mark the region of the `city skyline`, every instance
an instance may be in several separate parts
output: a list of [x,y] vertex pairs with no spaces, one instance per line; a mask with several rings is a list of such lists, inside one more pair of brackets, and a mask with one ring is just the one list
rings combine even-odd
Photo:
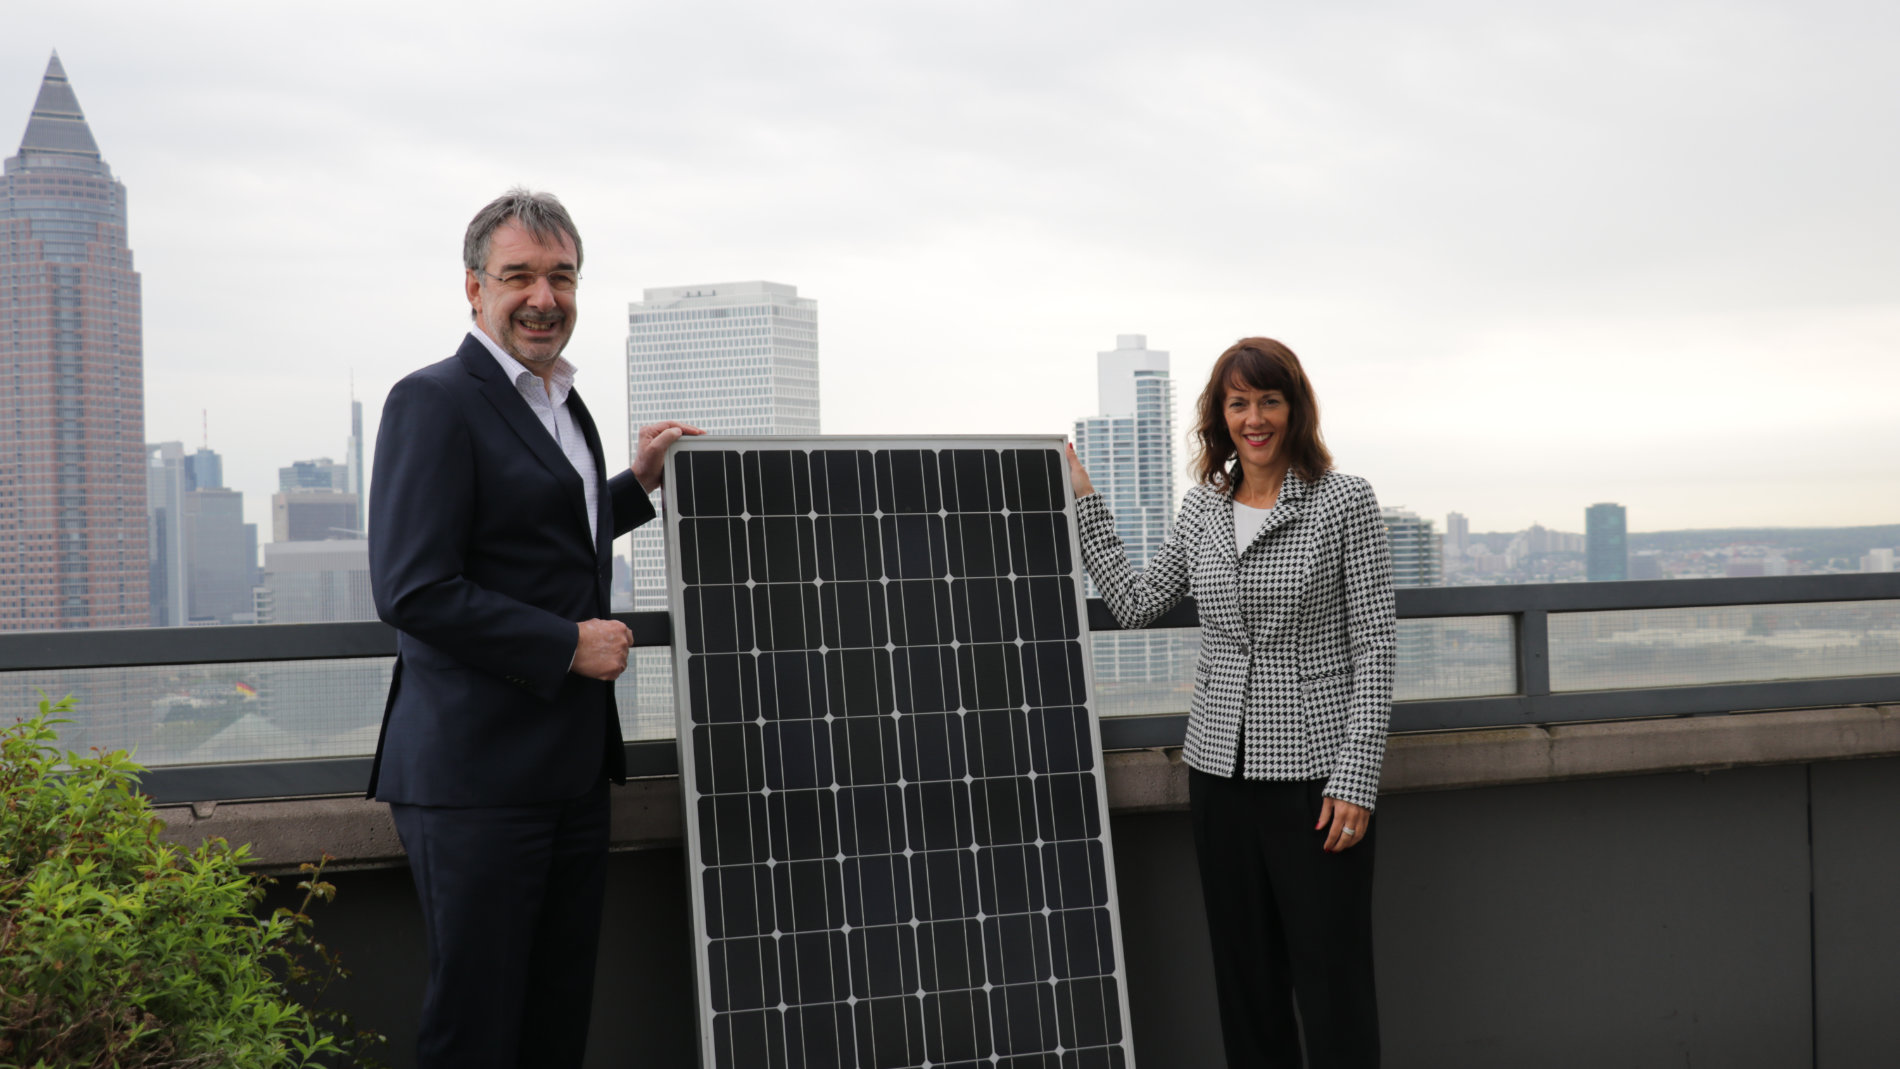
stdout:
[[[1683,87],[1670,71],[1613,50],[1618,37],[1667,40],[1719,85],[1762,71],[1757,45],[1730,27],[1701,42],[1667,14],[1526,12],[1525,39],[1592,57],[1620,78],[1618,92],[1579,97],[1481,32],[1457,46],[1420,20],[1381,11],[1377,45],[1355,59],[1335,18],[1231,12],[1240,23],[1276,28],[1343,62],[1337,76],[1299,62],[1245,93],[1244,56],[1178,27],[1090,29],[1106,57],[1148,50],[1168,70],[1202,47],[1222,60],[1122,121],[1154,151],[1110,165],[1086,133],[1128,98],[1078,66],[1094,98],[982,69],[994,46],[964,38],[939,50],[895,13],[872,20],[897,56],[924,61],[902,98],[916,102],[970,88],[971,116],[1004,116],[1024,92],[1048,91],[1054,126],[1005,121],[993,132],[939,106],[924,107],[917,120],[943,147],[880,139],[820,83],[773,66],[747,76],[805,106],[795,121],[823,136],[771,139],[771,124],[693,97],[694,73],[668,59],[624,88],[680,106],[616,118],[598,107],[602,64],[576,58],[583,118],[552,117],[555,149],[528,165],[488,157],[480,126],[455,121],[420,73],[448,61],[461,37],[431,43],[422,16],[405,13],[388,32],[413,48],[415,68],[367,70],[359,84],[321,91],[285,53],[354,47],[320,28],[308,41],[161,54],[149,42],[192,31],[127,7],[121,31],[35,10],[0,49],[0,99],[23,111],[51,46],[78,68],[95,126],[104,112],[118,172],[136,177],[135,239],[147,277],[148,439],[199,442],[202,409],[259,525],[274,469],[288,458],[336,453],[330,424],[276,398],[344,397],[353,367],[371,431],[389,382],[446,351],[467,324],[452,248],[473,206],[517,179],[563,194],[590,239],[584,311],[570,355],[618,457],[616,308],[653,277],[795,277],[831,302],[827,428],[842,433],[1060,432],[1087,405],[1089,340],[1136,325],[1170,340],[1182,428],[1205,366],[1236,335],[1261,329],[1290,342],[1313,371],[1342,469],[1371,478],[1383,502],[1437,517],[1456,507],[1490,530],[1567,516],[1576,501],[1624,500],[1643,529],[1885,521],[1900,491],[1894,431],[1876,399],[1900,390],[1891,268],[1875,253],[1895,236],[1881,197],[1798,167],[1772,176],[1733,165],[1745,144],[1815,137],[1800,116],[1828,113],[1843,85],[1770,66],[1789,99],[1770,115]],[[1565,151],[1471,111],[1459,59],[1521,93],[1520,119],[1550,115],[1592,135],[1627,195],[1599,203],[1576,194],[1607,176],[1589,160],[1572,179],[1551,171]],[[1396,224],[1382,204],[1418,206],[1418,194],[1393,193],[1316,120],[1329,107],[1374,132],[1388,172],[1416,163],[1427,189],[1494,172],[1495,212],[1467,197]],[[1275,197],[1247,197],[1180,164],[1284,121],[1288,153],[1236,156],[1237,173],[1263,173]],[[1851,36],[1796,17],[1790,4],[1745,8],[1844,71],[1889,78]],[[1634,101],[1645,95],[1708,132],[1706,152],[1663,144]],[[308,328],[312,293],[354,302],[368,345]],[[895,68],[848,42],[820,42],[845,84],[880,80]],[[1409,45],[1429,57],[1422,99],[1407,103],[1379,64]],[[1734,174],[1720,207],[1762,222],[1747,249],[1723,243],[1730,218],[1688,192]],[[1497,132],[1502,155],[1455,166],[1424,143]],[[730,146],[761,140],[772,165],[733,170],[698,132],[717,128]],[[218,138],[208,101],[244,99],[243,138]],[[1211,105],[1210,120],[1171,135],[1152,108]],[[362,221],[378,282],[358,284],[348,258],[364,251],[338,219]],[[938,321],[931,307],[960,280],[982,297],[955,319]],[[190,283],[232,259],[248,266],[216,294]],[[1375,120],[1411,108],[1421,121],[1416,141]],[[338,168],[367,153],[389,164],[368,182]],[[1277,251],[1255,259],[1197,233],[1230,235]],[[622,17],[603,10],[576,16],[611,40]],[[1825,265],[1799,251],[1819,235],[1837,244]],[[1548,202],[1577,217],[1575,233],[1537,214]],[[1040,15],[1022,27],[1028,41],[1056,32]],[[1800,351],[1804,377],[1780,375],[1787,351]],[[1884,157],[1863,155],[1846,173],[1878,173]],[[426,161],[431,151],[470,164],[451,173]],[[1837,153],[1883,153],[1882,146],[1829,143]],[[1776,427],[1775,449],[1753,449],[1763,426]],[[762,47],[762,29],[744,31],[735,48]],[[1613,389],[1592,401],[1607,356]],[[961,152],[975,172],[935,167]]]

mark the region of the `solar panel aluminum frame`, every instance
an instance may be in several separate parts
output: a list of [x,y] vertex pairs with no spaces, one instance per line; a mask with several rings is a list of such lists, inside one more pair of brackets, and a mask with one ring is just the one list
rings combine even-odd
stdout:
[[[1105,892],[1114,961],[1113,971],[1121,1028],[1120,1046],[1126,1069],[1135,1067],[1126,965],[1099,718],[1095,708],[1096,684],[1073,485],[1064,453],[1064,436],[821,436],[707,435],[680,439],[670,448],[665,461],[665,487],[677,486],[677,461],[683,454],[697,452],[876,450],[1046,450],[1056,452],[1063,514],[1067,521],[1078,641],[1080,645],[1089,740],[1095,759],[1095,799],[1100,817]],[[662,504],[669,604],[675,624],[672,641],[673,676],[689,902],[692,916],[693,960],[700,1062],[707,1069],[716,1069],[716,1019],[707,951],[711,943],[703,885],[702,832],[693,781],[696,765],[691,703],[684,583],[678,510],[668,506],[663,492]]]

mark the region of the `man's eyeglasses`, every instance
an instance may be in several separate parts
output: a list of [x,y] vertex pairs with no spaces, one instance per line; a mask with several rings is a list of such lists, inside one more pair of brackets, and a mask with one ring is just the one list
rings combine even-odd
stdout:
[[495,280],[504,288],[519,291],[531,288],[537,279],[545,277],[550,288],[557,292],[572,292],[577,288],[580,277],[576,272],[564,270],[551,271],[544,274],[527,271],[512,271],[499,275],[493,274],[484,270],[479,273]]

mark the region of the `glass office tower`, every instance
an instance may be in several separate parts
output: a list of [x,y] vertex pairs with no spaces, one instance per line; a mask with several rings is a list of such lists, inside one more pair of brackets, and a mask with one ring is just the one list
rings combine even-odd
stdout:
[[1612,503],[1597,503],[1586,509],[1586,571],[1588,581],[1617,581],[1629,578],[1629,561],[1626,527],[1626,511],[1623,506]]

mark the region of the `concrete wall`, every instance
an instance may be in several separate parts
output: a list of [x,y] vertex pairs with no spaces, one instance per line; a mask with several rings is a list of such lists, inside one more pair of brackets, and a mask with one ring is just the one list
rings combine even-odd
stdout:
[[[1375,921],[1386,1064],[1391,1067],[1824,1067],[1894,1066],[1900,1040],[1900,792],[1900,707],[1883,707],[1395,737],[1382,797]],[[1111,754],[1107,767],[1136,1055],[1147,1069],[1221,1069],[1206,940],[1178,751]],[[185,842],[213,833],[253,842],[269,864],[285,868],[322,850],[344,854],[337,902],[317,908],[318,933],[355,971],[331,1000],[393,1041],[384,1059],[397,1069],[410,1065],[424,971],[418,910],[383,808],[358,800],[339,799],[170,810],[171,836]],[[615,840],[589,1065],[694,1066],[694,1015],[676,782],[640,781],[615,791]],[[273,903],[292,898],[288,878]]]
[[1814,983],[1816,1064],[1825,1068],[1900,1065],[1900,941],[1900,760],[1845,762],[1811,766],[1811,803],[1814,912]]
[[[1393,1067],[1728,1067],[1889,1067],[1900,1047],[1900,1017],[1891,1010],[1900,975],[1900,759],[1613,778],[1397,795],[1383,801],[1376,915],[1386,1065]],[[1113,820],[1137,1060],[1162,1069],[1221,1066],[1196,872],[1184,813],[1122,815]],[[683,858],[675,846],[614,855],[589,1065],[695,1065]],[[391,1065],[407,1066],[422,978],[421,936],[406,870],[342,872],[339,900],[318,913],[318,931],[358,973],[337,990],[339,1004],[392,1037]]]

